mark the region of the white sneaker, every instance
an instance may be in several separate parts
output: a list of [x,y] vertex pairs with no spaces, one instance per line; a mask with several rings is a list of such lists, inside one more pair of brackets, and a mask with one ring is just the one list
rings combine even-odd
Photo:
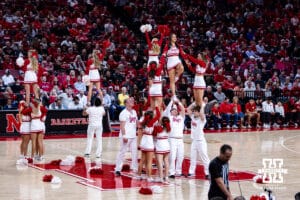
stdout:
[[147,178],[147,182],[154,182],[154,179],[150,177],[151,178]]
[[28,160],[24,158],[20,158],[22,159],[18,159],[16,162],[16,165],[28,165]]
[[142,180],[142,176],[138,175],[136,176],[134,176],[133,179],[136,180]]
[[163,178],[157,177],[155,180],[155,182],[162,183],[164,182]]
[[231,128],[230,125],[227,125],[226,128],[229,129]]
[[238,129],[238,126],[234,125],[233,124],[232,128],[237,129]]
[[256,126],[257,128],[261,128],[261,127],[258,123]]
[[278,128],[279,128],[279,126],[276,122],[275,124],[274,122],[273,127]]
[[164,177],[164,183],[170,184],[169,183],[169,178],[168,177]]
[[248,125],[247,128],[251,129],[252,128],[251,125]]
[[218,129],[221,129],[221,125],[219,123],[218,125]]
[[296,123],[293,124],[295,125],[293,126],[298,127],[298,124]]
[[172,98],[173,101],[178,101],[178,99],[176,95],[175,94]]

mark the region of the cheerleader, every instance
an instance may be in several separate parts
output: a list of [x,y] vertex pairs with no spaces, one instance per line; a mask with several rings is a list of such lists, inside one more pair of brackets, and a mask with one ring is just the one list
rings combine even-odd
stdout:
[[147,66],[149,66],[152,61],[156,61],[154,62],[159,63],[159,59],[158,57],[161,51],[161,47],[164,35],[162,33],[161,36],[159,40],[156,38],[154,38],[150,41],[149,33],[147,32],[151,31],[152,27],[149,29],[145,29],[145,33],[146,39],[148,46],[148,61]]
[[93,88],[95,85],[97,90],[99,98],[102,99],[103,99],[102,90],[101,92],[100,85],[100,75],[98,70],[101,68],[101,64],[105,56],[106,48],[108,48],[110,46],[110,42],[107,40],[108,41],[104,41],[102,47],[103,45],[102,53],[98,50],[93,50],[92,57],[87,61],[86,74],[88,74],[89,78],[89,87],[87,99],[88,105],[90,105],[91,97]]
[[152,183],[153,179],[151,178],[152,168],[152,161],[154,153],[154,147],[153,134],[154,124],[159,120],[160,116],[160,112],[157,106],[155,109],[156,115],[155,113],[155,118],[153,112],[154,111],[148,111],[144,114],[144,118],[142,123],[141,123],[144,130],[143,130],[141,139],[139,147],[142,153],[141,158],[138,169],[138,176],[141,177],[141,174],[144,163],[145,163],[146,167],[147,181]]
[[[200,53],[199,52],[197,59],[189,55],[187,55],[188,60],[186,60],[188,67],[195,75],[193,89],[195,101],[196,104],[200,106],[202,105],[203,98],[204,92],[206,88],[206,84],[204,78],[205,72],[207,68],[208,58],[207,56],[204,56]],[[196,64],[196,67],[194,68],[191,67],[191,65],[190,61]]]
[[153,108],[153,111],[155,107],[158,107],[161,112],[162,104],[162,99],[163,95],[162,90],[162,78],[161,76],[164,63],[164,57],[161,57],[159,64],[155,61],[151,61],[149,65],[148,66],[148,70],[149,78],[148,76],[149,84],[149,90],[150,104],[152,110]]
[[[159,173],[159,182],[168,182],[169,161],[170,145],[168,140],[170,131],[171,131],[170,122],[169,118],[164,116],[161,120],[161,123],[155,126],[153,135],[157,136],[156,137],[155,151],[157,162],[158,169]],[[165,173],[163,173],[164,168],[165,169]]]
[[41,133],[37,135],[37,150],[39,157],[40,160],[43,160],[44,150],[45,152],[44,145],[44,136],[46,132],[46,128],[45,123],[48,110],[47,109],[45,106],[41,105],[40,107],[41,115],[40,121],[41,121],[42,132]]
[[206,123],[206,118],[204,112],[205,103],[200,106],[195,103],[193,103],[187,108],[187,112],[191,119],[191,136],[192,142],[191,146],[190,165],[188,175],[190,177],[195,176],[195,172],[197,159],[197,154],[198,154],[202,161],[204,165],[205,178],[208,179],[209,172],[208,168],[210,160],[209,160],[207,152],[207,144],[206,139],[205,139],[203,130]]
[[35,98],[38,99],[39,99],[38,85],[38,77],[41,73],[42,75],[42,69],[39,64],[38,61],[38,52],[37,54],[36,50],[29,50],[28,53],[28,59],[25,60],[21,57],[20,56],[17,60],[17,65],[20,66],[25,73],[24,80],[24,84],[26,95],[26,102],[29,106],[30,100],[30,96],[31,86],[32,86]]
[[179,79],[180,75],[183,73],[184,69],[184,68],[180,59],[179,55],[185,58],[185,54],[181,48],[177,45],[177,38],[176,34],[172,33],[170,36],[170,40],[169,44],[166,44],[162,55],[167,58],[167,68],[169,76],[170,82],[170,87],[172,94],[174,100],[176,97],[175,88],[175,84]]
[[[184,107],[179,101],[175,100],[171,100],[166,109],[164,112],[164,116],[165,116],[169,117],[170,121],[170,125],[171,129],[169,138],[170,148],[170,162],[169,177],[171,178],[175,178],[175,175],[180,176],[182,175],[182,164],[184,157],[184,152],[183,133],[184,127],[185,109]],[[176,160],[176,164],[175,166],[175,162]]]
[[43,143],[44,131],[45,131],[43,121],[42,123],[41,118],[45,118],[45,116],[42,117],[43,112],[45,115],[46,111],[46,110],[44,106],[42,106],[42,105],[38,99],[34,99],[32,102],[31,109],[31,131],[32,151],[32,155],[31,155],[35,160],[39,161],[43,159],[44,149]]
[[23,100],[19,102],[18,111],[19,109],[20,132],[21,138],[22,139],[20,147],[20,151],[21,155],[20,154],[20,159],[25,159],[27,156],[28,145],[30,140],[30,132],[31,110],[29,109],[28,108],[25,102]]

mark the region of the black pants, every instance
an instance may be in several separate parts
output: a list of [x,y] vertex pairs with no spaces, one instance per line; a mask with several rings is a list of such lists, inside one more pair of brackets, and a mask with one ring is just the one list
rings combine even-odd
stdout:
[[276,117],[279,113],[273,115],[269,112],[262,112],[261,115],[261,119],[262,123],[266,123],[267,124],[271,123],[273,124],[276,118]]

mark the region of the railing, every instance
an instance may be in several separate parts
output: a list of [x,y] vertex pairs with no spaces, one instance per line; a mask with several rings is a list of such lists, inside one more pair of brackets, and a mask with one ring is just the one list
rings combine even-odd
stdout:
[[[296,100],[300,98],[300,91],[290,91],[286,92],[280,91],[273,92],[275,91],[241,91],[225,90],[224,93],[231,101],[233,97],[233,96],[237,96],[239,98],[239,102],[242,104],[246,103],[252,98],[256,100],[259,99],[265,100],[267,97],[271,97],[271,99],[275,102],[276,102],[280,101],[284,103],[285,102],[291,98],[295,98]],[[0,93],[0,110],[4,110],[3,108],[6,104],[7,99],[6,98],[4,94],[5,93]],[[148,95],[148,91],[140,91],[138,95],[133,95],[138,97],[140,98],[135,100],[139,102],[142,97],[147,97]],[[177,91],[178,99],[183,98],[186,93],[186,91]],[[17,97],[21,97],[21,94],[15,93],[16,99],[12,101],[17,101]],[[167,100],[167,95],[165,95],[165,100]],[[17,110],[15,109],[9,109],[12,110]]]

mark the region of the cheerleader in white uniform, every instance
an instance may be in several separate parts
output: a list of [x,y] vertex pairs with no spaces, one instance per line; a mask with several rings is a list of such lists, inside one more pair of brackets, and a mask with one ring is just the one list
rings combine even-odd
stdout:
[[159,121],[160,116],[160,112],[158,108],[156,107],[155,111],[156,113],[154,117],[153,111],[147,111],[144,115],[144,119],[142,123],[141,123],[144,129],[142,133],[142,136],[139,147],[142,153],[142,157],[140,163],[139,162],[138,175],[140,178],[142,170],[144,163],[142,162],[144,159],[146,167],[147,181],[151,182],[153,179],[151,178],[152,168],[152,161],[154,153],[154,149],[153,132],[154,124]]
[[149,90],[150,104],[152,110],[153,108],[153,111],[155,107],[158,107],[161,113],[162,105],[162,99],[163,95],[162,90],[162,73],[164,62],[164,57],[161,57],[159,64],[154,61],[150,62],[150,63],[148,66],[148,70],[149,78],[148,76],[149,84]]
[[181,48],[176,44],[177,40],[177,38],[175,34],[174,33],[170,35],[170,40],[169,44],[166,44],[162,56],[166,57],[167,59],[167,68],[170,81],[170,88],[173,96],[173,100],[176,96],[175,89],[175,84],[178,80],[181,74],[183,73],[184,69],[184,68],[181,61],[179,56],[182,56],[185,60],[185,54]]
[[110,46],[110,42],[107,40],[102,43],[103,48],[101,53],[100,50],[93,50],[92,57],[87,61],[86,74],[88,74],[89,78],[89,87],[87,99],[88,105],[90,105],[90,104],[92,93],[93,88],[95,85],[100,99],[103,99],[102,92],[100,88],[100,75],[98,70],[101,69],[101,65],[103,60],[105,56],[106,48],[108,48]]
[[152,61],[159,63],[159,59],[158,57],[160,53],[161,49],[162,42],[164,37],[162,33],[161,36],[159,40],[157,38],[153,38],[150,42],[150,39],[148,31],[150,31],[151,30],[146,30],[145,33],[146,39],[148,46],[148,59],[147,66],[149,66]]
[[199,106],[194,103],[187,108],[188,115],[190,116],[191,120],[191,140],[192,138],[190,161],[189,173],[188,176],[195,176],[195,172],[197,160],[197,155],[200,155],[199,156],[202,161],[204,165],[204,168],[205,178],[208,179],[209,172],[208,168],[210,160],[209,159],[207,152],[207,144],[206,139],[205,139],[203,130],[206,123],[206,118],[204,112],[205,103],[201,105],[203,106]]
[[31,117],[31,131],[32,151],[32,158],[36,159],[34,160],[39,160],[43,159],[44,149],[43,145],[44,129],[44,125],[42,121],[41,120],[42,114],[46,112],[46,108],[42,106],[39,100],[35,99],[32,102],[31,110],[32,108]]
[[48,111],[46,107],[42,105],[40,105],[41,117],[40,119],[41,123],[42,131],[41,133],[37,135],[37,148],[40,161],[41,160],[43,159],[44,151],[45,151],[44,146],[44,136],[46,132],[46,128],[45,124],[47,113]]
[[22,67],[22,69],[25,73],[24,80],[24,84],[26,95],[26,102],[29,106],[30,100],[30,96],[31,86],[32,86],[35,98],[39,99],[38,84],[38,77],[41,73],[41,67],[39,66],[38,59],[38,53],[35,51],[37,50],[29,50],[28,53],[28,59],[27,59],[24,61],[22,57],[19,57],[17,60],[17,65],[20,67]]
[[27,108],[25,101],[24,102],[23,100],[19,102],[19,120],[21,124],[20,127],[20,133],[22,140],[20,147],[20,151],[21,155],[20,154],[20,159],[25,159],[27,156],[28,146],[30,139],[30,132],[31,114],[31,108],[30,110],[28,106]]
[[[170,146],[170,167],[169,172],[170,178],[175,178],[175,175],[180,176],[182,175],[182,164],[184,157],[184,150],[183,133],[184,127],[185,109],[184,107],[179,101],[175,100],[171,100],[166,109],[164,112],[164,116],[165,116],[169,117],[171,130],[169,138]],[[175,163],[176,160],[176,165]]]
[[[154,135],[156,136],[155,151],[157,162],[158,169],[159,173],[160,182],[164,182],[162,181],[168,182],[169,162],[170,145],[168,140],[169,138],[169,134],[171,130],[170,123],[170,121],[168,117],[163,117],[162,116],[161,123],[155,126],[154,129]],[[165,174],[163,171],[165,168]]]
[[[203,57],[201,53],[199,53],[197,59],[189,55],[187,55],[188,60],[185,60],[190,70],[195,73],[195,75],[193,87],[194,96],[196,104],[200,106],[202,105],[203,98],[204,92],[206,88],[206,84],[204,78],[205,73],[207,68],[208,61],[208,57],[206,55],[204,56]],[[196,64],[196,66],[194,69],[191,65],[190,61]]]

